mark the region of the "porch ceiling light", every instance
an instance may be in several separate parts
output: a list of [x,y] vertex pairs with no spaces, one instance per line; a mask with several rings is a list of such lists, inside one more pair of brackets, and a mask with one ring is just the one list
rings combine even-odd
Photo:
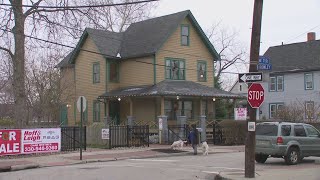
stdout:
[[179,100],[179,96],[175,97],[178,99],[176,100]]
[[118,101],[121,101],[121,98],[119,96]]
[[66,105],[67,109],[68,108],[72,106],[69,104]]
[[212,100],[214,102],[217,100],[213,97]]

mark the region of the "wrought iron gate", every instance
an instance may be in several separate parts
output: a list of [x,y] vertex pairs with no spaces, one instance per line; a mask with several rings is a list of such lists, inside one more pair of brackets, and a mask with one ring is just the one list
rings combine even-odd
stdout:
[[[80,149],[80,127],[76,126],[64,126],[66,127],[61,127],[61,151],[74,151]],[[82,138],[83,142],[83,147],[85,151],[86,149],[86,128],[84,125],[83,130],[83,134]]]
[[124,126],[120,126],[116,125],[118,126],[110,126],[109,129],[109,137],[110,135],[109,142],[109,148],[120,147],[131,147],[148,146],[149,148],[149,127],[148,125],[136,126],[130,126],[128,125]]

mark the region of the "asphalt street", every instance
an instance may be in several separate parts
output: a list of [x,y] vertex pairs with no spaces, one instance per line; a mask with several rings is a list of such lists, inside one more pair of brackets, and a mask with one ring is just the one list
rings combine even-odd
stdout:
[[[37,179],[60,180],[104,180],[108,179],[113,180],[140,180],[144,179],[161,180],[181,180],[210,179],[214,179],[216,174],[222,174],[237,175],[234,177],[244,177],[244,152],[239,152],[237,153],[225,153],[213,154],[206,156],[199,155],[177,156],[162,158],[136,159],[132,159],[100,163],[95,163],[67,166],[63,166],[44,168],[2,173],[0,175],[0,180],[33,180]],[[257,179],[302,179],[300,178],[315,180],[320,178],[320,165],[314,163],[314,159],[320,159],[318,158],[306,158],[302,163],[295,166],[289,166],[285,165],[283,159],[271,159],[273,158],[267,160],[266,164],[256,164],[256,175]]]

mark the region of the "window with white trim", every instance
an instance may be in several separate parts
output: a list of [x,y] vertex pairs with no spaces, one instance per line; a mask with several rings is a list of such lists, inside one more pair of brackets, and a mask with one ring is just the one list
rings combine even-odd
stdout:
[[305,115],[306,119],[313,119],[314,117],[314,102],[312,101],[309,101],[305,102]]
[[281,76],[270,76],[269,89],[269,91],[278,91],[280,92],[284,90],[284,78],[281,74]]
[[282,103],[270,103],[269,106],[269,117],[272,118],[276,118],[278,113],[281,111],[284,106],[284,104]]
[[311,73],[305,73],[304,75],[305,79],[304,77],[305,81],[305,90],[312,90],[313,88],[313,74]]

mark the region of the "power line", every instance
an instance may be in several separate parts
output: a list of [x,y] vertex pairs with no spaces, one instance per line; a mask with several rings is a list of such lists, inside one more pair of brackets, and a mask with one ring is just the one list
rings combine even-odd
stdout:
[[302,36],[303,35],[304,35],[309,32],[319,27],[320,27],[320,24],[306,31],[291,39],[287,41],[285,41],[286,43],[287,44],[292,41]]
[[[34,7],[40,8],[53,9],[74,9],[87,8],[91,8],[108,7],[117,6],[130,5],[134,4],[147,3],[152,2],[159,1],[161,0],[145,0],[143,1],[128,2],[122,3],[117,3],[107,4],[93,5],[89,5],[71,6],[39,6],[39,5]],[[31,8],[35,6],[33,5],[15,5],[3,3],[0,4],[0,5],[4,6],[8,6],[13,7],[11,6],[25,7],[29,7]]]
[[[26,37],[47,43],[58,45],[64,47],[70,48],[72,49],[76,49],[76,47],[64,44],[51,41],[35,37],[28,35],[23,35]],[[79,50],[95,54],[102,55],[106,57],[110,57],[112,56],[99,52],[97,52],[85,49],[80,48]],[[167,65],[151,63],[135,60],[134,61],[136,62],[146,64],[152,65],[161,66],[165,67]],[[191,54],[178,52],[177,51],[165,50],[168,51],[173,52],[179,54],[186,54],[191,56]],[[10,30],[8,30],[0,28],[1,30],[15,34],[19,34],[17,33],[15,33]],[[188,68],[183,68],[183,70],[190,70],[199,71],[198,69]],[[240,73],[228,72],[222,72],[220,73],[227,74],[238,74]],[[215,72],[213,71],[208,71],[208,70],[204,72]]]

